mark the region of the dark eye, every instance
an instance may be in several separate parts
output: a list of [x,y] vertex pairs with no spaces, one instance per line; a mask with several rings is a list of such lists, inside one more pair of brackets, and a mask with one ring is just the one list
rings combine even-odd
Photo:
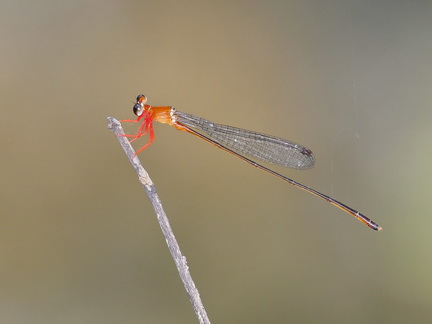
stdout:
[[136,100],[137,102],[140,101],[141,98],[145,98],[145,95],[141,94],[139,95],[138,95]]
[[138,103],[136,103],[133,108],[133,111],[135,115],[140,116],[141,116],[141,115],[143,111],[143,107]]

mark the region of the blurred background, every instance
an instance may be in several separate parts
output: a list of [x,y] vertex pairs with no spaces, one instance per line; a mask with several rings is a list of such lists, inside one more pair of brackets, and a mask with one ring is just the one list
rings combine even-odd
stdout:
[[[0,9],[1,133],[0,323],[198,323],[149,202],[114,135],[107,128],[107,117],[133,119],[132,106],[137,95],[144,92],[151,105],[172,105],[179,109],[217,122],[267,133],[300,143],[313,151],[317,162],[313,170],[301,171],[275,167],[276,171],[327,194],[368,215],[385,229],[378,234],[328,203],[295,188],[190,135],[164,125],[155,124],[156,142],[139,156],[152,177],[212,322],[220,323],[428,323],[432,317],[432,220],[428,201],[431,196],[432,122],[432,3],[428,1],[165,1],[2,1]],[[138,125],[128,125],[126,131],[134,134]]]

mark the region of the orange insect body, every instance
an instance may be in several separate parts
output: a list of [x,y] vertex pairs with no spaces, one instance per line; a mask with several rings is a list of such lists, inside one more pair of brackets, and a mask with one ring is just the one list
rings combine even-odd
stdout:
[[136,123],[141,121],[143,118],[142,124],[139,129],[136,135],[125,135],[125,137],[132,137],[131,143],[132,142],[141,137],[149,133],[149,142],[134,154],[140,153],[153,143],[155,138],[154,133],[153,125],[153,121],[170,125],[170,126],[174,126],[179,129],[182,129],[182,127],[174,122],[172,116],[172,112],[174,108],[170,106],[165,106],[153,107],[150,105],[144,104],[147,102],[147,98],[142,95],[137,97],[137,102],[134,107],[134,113],[138,116],[136,120],[122,120],[122,122],[132,122]]

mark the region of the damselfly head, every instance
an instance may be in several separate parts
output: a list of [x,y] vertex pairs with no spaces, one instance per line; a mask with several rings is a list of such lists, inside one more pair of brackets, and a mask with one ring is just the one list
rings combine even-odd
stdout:
[[147,101],[147,98],[143,95],[139,95],[136,100],[136,102],[133,108],[133,110],[134,114],[138,116],[138,117],[142,115],[144,111],[144,106]]

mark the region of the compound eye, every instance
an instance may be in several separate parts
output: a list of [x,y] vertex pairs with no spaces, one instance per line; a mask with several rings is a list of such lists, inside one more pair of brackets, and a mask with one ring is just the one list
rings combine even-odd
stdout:
[[143,111],[143,105],[142,105],[138,103],[136,103],[133,108],[133,110],[134,114],[138,116],[138,117],[142,115]]
[[139,95],[138,95],[136,100],[138,104],[139,103],[145,104],[147,101],[147,99],[145,95],[141,94]]

